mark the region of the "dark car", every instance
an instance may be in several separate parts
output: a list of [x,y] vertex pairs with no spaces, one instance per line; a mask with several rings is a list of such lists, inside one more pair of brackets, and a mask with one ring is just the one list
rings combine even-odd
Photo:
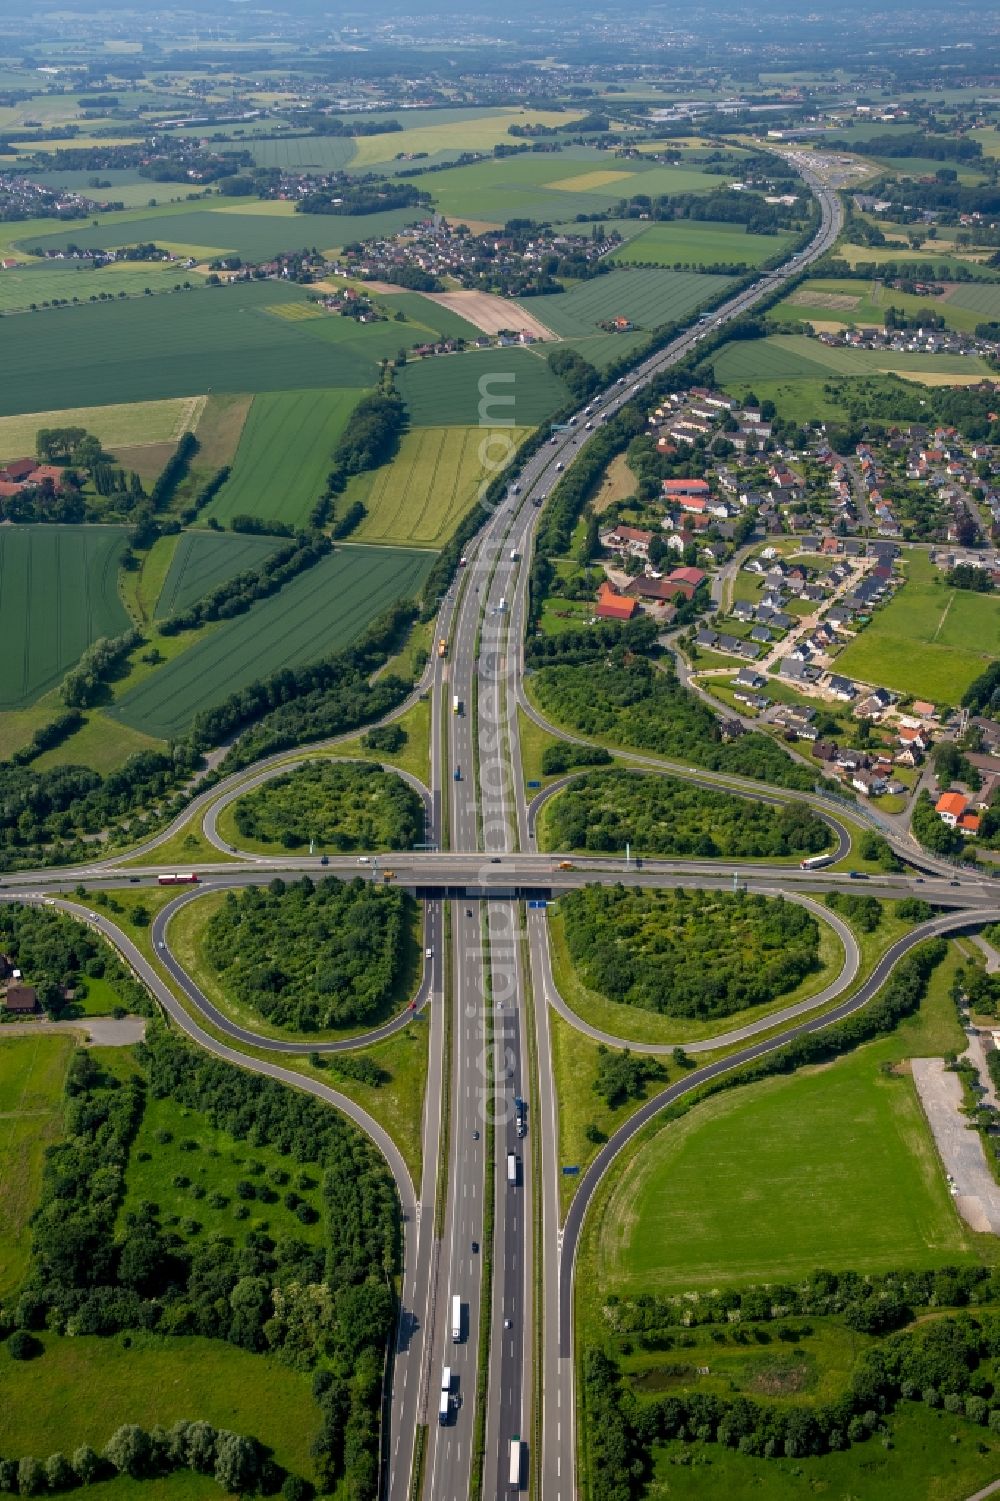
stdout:
[[321,866],[327,866],[329,863],[329,856],[323,855],[320,859]]

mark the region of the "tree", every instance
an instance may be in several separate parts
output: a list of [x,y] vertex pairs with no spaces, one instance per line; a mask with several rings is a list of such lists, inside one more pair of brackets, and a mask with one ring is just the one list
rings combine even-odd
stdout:
[[72,1466],[81,1483],[85,1485],[90,1485],[98,1478],[101,1468],[101,1461],[95,1450],[88,1445],[82,1445],[75,1450],[72,1457]]
[[257,1447],[253,1439],[225,1430],[219,1430],[217,1436],[214,1478],[226,1490],[237,1493],[252,1489],[259,1473],[260,1463]]
[[136,1424],[126,1424],[119,1427],[108,1442],[104,1451],[104,1456],[120,1474],[126,1474],[134,1478],[139,1478],[145,1473],[149,1463],[151,1446],[148,1433]]
[[15,1330],[8,1338],[6,1342],[6,1349],[12,1359],[20,1361],[30,1360],[42,1352],[42,1347],[39,1340],[25,1330]]
[[212,1425],[202,1420],[190,1424],[187,1428],[185,1436],[186,1458],[188,1467],[201,1472],[210,1473],[214,1470],[217,1433]]
[[17,1479],[18,1491],[20,1495],[34,1495],[45,1488],[46,1478],[42,1465],[33,1456],[24,1456],[18,1461]]
[[62,1453],[56,1452],[49,1456],[45,1463],[45,1476],[48,1489],[55,1491],[68,1489],[76,1483],[77,1477],[76,1473],[66,1458]]

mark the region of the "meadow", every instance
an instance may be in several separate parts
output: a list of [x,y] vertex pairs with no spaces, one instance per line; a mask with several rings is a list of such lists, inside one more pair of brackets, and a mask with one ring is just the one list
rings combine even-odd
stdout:
[[18,1288],[26,1272],[30,1246],[29,1221],[37,1202],[46,1148],[61,1135],[63,1082],[74,1043],[69,1035],[38,1035],[31,1037],[5,1037],[0,1046],[0,1299],[8,1297]]
[[908,375],[916,379],[920,374],[968,377],[988,375],[988,367],[982,359],[957,355],[937,355],[889,351],[865,351],[828,346],[804,335],[778,335],[759,340],[736,341],[724,347],[714,358],[715,375],[721,384],[772,379],[808,379],[827,375],[864,376],[888,372]]
[[887,605],[875,612],[870,623],[838,656],[838,671],[903,692],[918,695],[940,704],[956,705],[967,687],[1000,652],[1000,603],[994,597],[948,588],[925,554],[917,550],[903,553],[908,580]]
[[[595,172],[622,168],[619,160],[587,147],[568,147],[558,154],[530,153],[489,160],[443,172],[430,181],[438,208],[450,218],[503,223],[512,218],[524,217],[553,222],[571,220],[576,213],[603,213],[634,193],[658,194],[707,191],[718,186],[720,180],[693,167],[665,167],[633,160],[628,162],[628,173],[598,187],[586,184]],[[573,179],[583,179],[582,185],[576,186]]]
[[119,635],[130,625],[117,591],[117,570],[128,532],[120,527],[54,525],[50,526],[0,528],[0,616],[4,621],[3,650],[0,654],[0,708],[24,707],[56,684],[97,637]]
[[566,402],[568,393],[543,356],[524,348],[505,348],[426,358],[409,364],[397,373],[396,386],[406,404],[412,426],[470,426],[479,424],[485,428],[537,427]]
[[341,511],[357,499],[365,505],[367,515],[352,535],[352,540],[436,548],[442,546],[457,524],[475,502],[480,485],[493,477],[494,469],[484,466],[484,458],[491,463],[509,461],[529,430],[505,428],[499,436],[477,427],[415,427],[404,435],[399,452],[391,463],[353,478],[337,508]]
[[57,299],[85,302],[100,296],[142,296],[148,287],[153,293],[168,292],[186,282],[199,286],[203,284],[203,276],[192,269],[185,269],[175,263],[122,261],[96,269],[86,262],[36,263],[0,272],[0,312],[26,311]]
[[730,223],[680,219],[652,224],[613,253],[611,259],[618,264],[648,264],[670,266],[679,263],[694,265],[742,262],[754,267],[779,254],[794,238],[788,231],[769,235],[751,233]]
[[257,568],[280,544],[280,538],[208,531],[186,531],[178,538],[163,584],[155,604],[155,616],[159,619],[188,608],[216,586],[245,571]]
[[[318,1172],[303,1173],[295,1161],[272,1146],[250,1146],[211,1124],[207,1117],[178,1104],[170,1097],[149,1096],[126,1170],[126,1192],[118,1220],[121,1232],[130,1213],[138,1212],[143,1202],[157,1203],[162,1221],[175,1216],[181,1233],[188,1240],[222,1236],[241,1246],[251,1235],[266,1234],[279,1239],[298,1239],[319,1247],[325,1243],[324,1210]],[[291,1185],[316,1215],[307,1223],[285,1205],[284,1193]],[[253,1182],[257,1196],[247,1202],[240,1196],[238,1183]],[[234,1213],[245,1201],[250,1212],[245,1219]],[[202,1228],[192,1233],[183,1226],[193,1220]]]
[[906,1020],[893,1034],[826,1065],[713,1096],[658,1133],[616,1174],[598,1215],[590,1217],[585,1286],[661,1292],[797,1278],[819,1266],[867,1271],[944,1265],[976,1257],[975,1240],[958,1219],[909,1073],[884,1071],[882,1065],[960,1047],[962,1036],[948,992],[951,966],[941,966],[918,1016]]
[[688,316],[700,303],[722,294],[730,283],[727,278],[696,273],[654,269],[617,270],[580,283],[567,292],[524,299],[518,304],[563,338],[600,334],[599,323],[621,316],[627,318],[640,329],[649,330]]
[[187,428],[196,426],[204,404],[202,398],[176,397],[162,400],[40,411],[11,416],[0,417],[0,458],[7,460],[35,453],[36,434],[40,428],[56,426],[79,426],[96,436],[107,449],[175,442]]
[[299,1475],[311,1475],[310,1444],[319,1418],[310,1394],[310,1375],[292,1370],[276,1357],[253,1354],[224,1342],[189,1336],[133,1334],[127,1340],[85,1336],[66,1338],[44,1333],[42,1356],[28,1362],[17,1362],[0,1349],[0,1442],[4,1453],[46,1455],[56,1450],[69,1452],[87,1442],[99,1451],[122,1423],[168,1426],[181,1419],[199,1419],[255,1437],[273,1449],[275,1459]]
[[239,513],[296,526],[304,524],[323,491],[334,447],[346,426],[359,395],[356,390],[325,390],[261,393],[254,397],[233,463],[231,476],[203,514],[226,523]]
[[165,740],[186,732],[198,711],[208,708],[249,683],[284,668],[315,661],[350,644],[376,616],[396,600],[417,594],[432,561],[430,554],[399,549],[341,548],[248,612],[218,626],[177,657],[154,671],[110,708],[111,716],[130,727]]
[[[271,316],[265,309],[303,298],[303,289],[276,282],[257,282],[191,291],[176,297],[153,297],[43,312],[5,324],[5,358],[0,376],[0,415],[79,407],[84,392],[95,406],[205,393],[364,387],[374,384],[380,357],[399,346],[399,335],[389,323],[358,327],[346,318],[296,321]],[[317,337],[311,331],[333,325],[351,325]]]
[[27,250],[61,250],[72,244],[84,250],[99,250],[148,242],[200,258],[228,253],[238,254],[252,260],[266,260],[282,252],[314,246],[324,249],[398,230],[421,217],[420,209],[400,209],[359,216],[269,212],[269,204],[256,213],[249,207],[230,212],[223,200],[222,206],[211,209],[178,205],[169,211],[141,217],[132,211],[107,216],[97,225],[66,229],[19,240]]
[[[880,287],[877,296],[872,284],[845,278],[808,280],[789,297],[770,310],[770,318],[788,323],[807,322],[839,324],[867,324],[883,326],[887,307],[892,306],[908,315],[914,315],[930,309],[944,318],[949,328],[970,332],[988,313],[990,304],[1000,311],[1000,288],[982,284],[957,284],[947,297],[922,297]],[[984,307],[976,307],[981,296]],[[972,299],[967,305],[965,293]]]
[[418,293],[401,292],[383,296],[380,300],[383,306],[392,318],[399,312],[403,313],[407,322],[419,329],[423,336],[442,339],[451,338],[463,338],[468,341],[474,340],[482,331],[451,308],[442,305]]
[[883,1501],[963,1501],[995,1480],[999,1452],[993,1435],[974,1432],[965,1418],[904,1402],[890,1418],[891,1442],[854,1445],[841,1452],[792,1460],[755,1459],[717,1444],[681,1443],[654,1446],[652,1478],[648,1495],[673,1501],[701,1501],[706,1494],[723,1495],[727,1501],[811,1501],[816,1495]]

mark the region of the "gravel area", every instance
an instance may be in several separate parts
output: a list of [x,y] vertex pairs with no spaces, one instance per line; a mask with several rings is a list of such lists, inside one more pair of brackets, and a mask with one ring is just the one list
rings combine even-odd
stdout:
[[913,1059],[912,1070],[919,1096],[946,1171],[952,1177],[956,1207],[964,1220],[976,1231],[1000,1234],[1000,1186],[994,1181],[986,1162],[981,1139],[976,1131],[968,1129],[967,1118],[960,1113],[962,1102],[961,1084],[957,1075],[947,1070],[942,1059]]
[[0,1040],[5,1036],[21,1037],[40,1034],[59,1033],[75,1033],[83,1036],[87,1042],[99,1046],[118,1047],[131,1046],[144,1040],[146,1022],[142,1017],[131,1016],[120,1019],[110,1018],[81,1018],[67,1021],[53,1022],[43,1020],[4,1024],[0,1029]]

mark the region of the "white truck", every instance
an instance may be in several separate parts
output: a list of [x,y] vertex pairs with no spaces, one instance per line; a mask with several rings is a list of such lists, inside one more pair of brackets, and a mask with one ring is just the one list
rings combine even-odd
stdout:
[[519,559],[519,553],[516,548],[512,548],[510,552],[510,562],[517,562]]
[[507,1181],[509,1186],[516,1186],[517,1182],[518,1172],[517,1155],[512,1151],[507,1153]]
[[461,1301],[459,1295],[454,1295],[452,1299],[452,1313],[451,1322],[453,1343],[460,1343],[462,1338],[462,1322]]
[[457,695],[453,695],[453,713],[456,715],[462,715],[463,709],[462,699]]

